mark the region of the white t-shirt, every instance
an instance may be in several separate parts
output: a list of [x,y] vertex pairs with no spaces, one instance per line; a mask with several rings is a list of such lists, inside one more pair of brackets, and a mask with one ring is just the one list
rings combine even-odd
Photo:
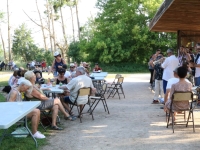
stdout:
[[35,62],[33,61],[31,64],[31,66],[35,67],[33,66],[35,66]]
[[[200,67],[196,67],[195,73],[195,77],[200,77]],[[197,61],[197,64],[200,64],[200,56]]]
[[173,72],[175,69],[176,68],[178,67],[179,61],[175,56],[176,55],[171,55],[170,57],[166,58],[162,65],[161,66],[163,69],[164,67],[163,75],[162,79],[168,81],[169,79],[174,77],[174,73]]
[[[79,89],[85,87],[89,87],[94,88],[91,78],[87,77],[89,76],[83,75],[79,75],[78,77],[72,78],[74,79],[70,81],[66,86],[70,91],[70,94],[69,99],[73,102],[74,102],[77,96],[78,92]],[[82,97],[78,97],[77,102],[79,104],[86,104],[88,100],[88,96],[80,96]]]
[[[179,78],[170,78],[167,83],[167,85],[166,89],[171,89],[171,87],[174,83],[175,84],[179,82]],[[186,82],[191,83],[188,79],[185,79]]]
[[64,75],[64,77],[69,78],[71,75],[72,74],[68,71],[66,71]]

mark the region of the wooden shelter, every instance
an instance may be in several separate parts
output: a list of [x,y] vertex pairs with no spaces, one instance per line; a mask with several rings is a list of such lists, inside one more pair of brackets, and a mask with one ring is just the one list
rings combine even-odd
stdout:
[[165,0],[159,9],[149,25],[150,31],[167,32],[177,32],[177,44],[178,48],[181,45],[189,47],[194,47],[197,42],[200,42],[200,0]]

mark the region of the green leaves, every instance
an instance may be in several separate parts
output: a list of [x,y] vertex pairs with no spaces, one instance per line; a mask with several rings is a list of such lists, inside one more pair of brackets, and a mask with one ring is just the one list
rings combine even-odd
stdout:
[[150,21],[155,14],[157,10],[162,2],[162,0],[142,0],[138,1],[132,0],[98,0],[96,5],[100,11],[94,21],[91,21],[83,28],[82,37],[78,45],[80,49],[80,53],[84,53],[88,54],[86,59],[87,61],[96,62],[98,61],[104,63],[127,62],[146,63],[151,55],[157,50],[155,49],[161,48],[164,52],[168,47],[174,47],[176,40],[175,35],[170,33],[166,33],[150,32],[148,25]]

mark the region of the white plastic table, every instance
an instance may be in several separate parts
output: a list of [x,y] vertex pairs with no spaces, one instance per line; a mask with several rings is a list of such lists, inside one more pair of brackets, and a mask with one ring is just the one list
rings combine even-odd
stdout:
[[4,129],[5,130],[2,135],[0,139],[0,144],[4,137],[5,137],[7,129],[14,124],[20,120],[20,119],[25,118],[24,121],[24,126],[30,134],[33,139],[35,142],[36,148],[37,146],[37,142],[35,138],[33,136],[27,125],[27,119],[26,115],[30,113],[33,110],[38,107],[41,103],[40,101],[30,101],[28,102],[0,102],[0,129]]
[[97,72],[93,73],[89,76],[91,77],[95,77],[93,78],[100,77],[106,77],[108,73],[106,72],[100,72],[96,73]]
[[41,89],[43,88],[47,88],[50,90],[43,90],[45,94],[46,93],[52,93],[59,94],[64,93],[64,90],[63,89],[59,89],[59,85],[51,86],[47,86],[46,84],[42,84]]

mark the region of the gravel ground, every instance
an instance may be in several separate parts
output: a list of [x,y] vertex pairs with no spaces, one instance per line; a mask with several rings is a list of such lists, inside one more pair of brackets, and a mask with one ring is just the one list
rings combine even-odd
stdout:
[[[108,106],[110,111],[110,114],[104,111],[102,103],[99,104],[94,112],[94,121],[91,116],[87,114],[83,116],[82,123],[80,123],[78,118],[76,121],[66,121],[62,119],[62,125],[65,129],[62,131],[52,131],[51,136],[48,136],[48,145],[39,148],[42,150],[53,150],[57,149],[62,150],[167,150],[171,149],[180,150],[186,150],[190,149],[195,150],[200,150],[200,128],[199,112],[195,111],[195,117],[196,131],[194,134],[191,125],[187,128],[184,126],[175,127],[175,131],[174,135],[171,128],[166,128],[165,114],[161,108],[162,104],[151,104],[153,98],[153,94],[149,88],[149,74],[133,74],[127,76],[123,84],[126,98],[119,99],[117,95],[113,98],[107,99]],[[73,112],[77,112],[75,108]],[[110,78],[109,81],[113,81]]]

